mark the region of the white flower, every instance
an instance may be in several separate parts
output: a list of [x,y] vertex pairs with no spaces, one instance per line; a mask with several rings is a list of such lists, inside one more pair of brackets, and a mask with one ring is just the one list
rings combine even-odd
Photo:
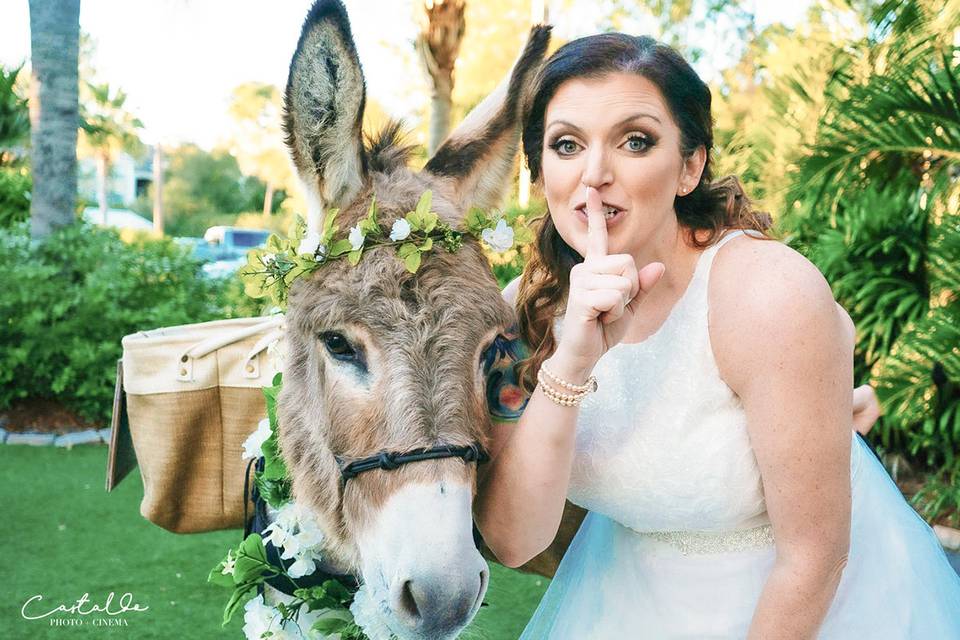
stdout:
[[484,229],[481,235],[483,241],[495,251],[502,252],[509,250],[513,246],[514,238],[514,231],[506,222],[502,217],[494,229]]
[[361,585],[359,589],[354,596],[354,600],[350,607],[350,611],[354,617],[354,621],[359,625],[370,640],[390,640],[395,636],[385,622],[386,607],[378,605],[374,600],[366,585]]
[[297,579],[313,573],[316,569],[316,565],[314,560],[301,555],[298,555],[295,560],[287,569],[287,571],[291,578]]
[[364,243],[365,237],[358,224],[357,226],[352,227],[349,234],[348,239],[351,244],[352,251],[361,249]]
[[261,259],[263,264],[268,267],[273,264],[276,260],[276,255],[272,253],[268,253],[263,255]]
[[394,222],[389,236],[391,241],[403,240],[409,236],[411,232],[411,226],[407,220],[401,218]]
[[260,640],[268,631],[273,635],[267,636],[271,640],[301,640],[302,635],[296,625],[291,621],[287,621],[281,625],[282,614],[275,607],[265,604],[261,594],[246,603],[244,609],[244,622],[243,631],[247,640]]
[[312,513],[294,502],[289,502],[281,507],[275,519],[263,531],[263,538],[282,551],[281,558],[294,561],[287,570],[291,577],[298,578],[311,574],[316,570],[316,562],[322,559],[322,545],[324,537]]
[[270,426],[269,419],[265,418],[259,422],[257,430],[252,433],[243,443],[243,450],[242,459],[254,459],[263,456],[262,447],[263,443],[269,438],[272,433]]
[[308,231],[305,236],[301,240],[296,252],[299,254],[315,255],[321,246],[321,237],[319,232],[315,231]]
[[227,558],[225,559],[223,569],[222,567],[221,573],[224,575],[232,575],[234,574],[236,558],[232,556],[232,550],[228,550]]

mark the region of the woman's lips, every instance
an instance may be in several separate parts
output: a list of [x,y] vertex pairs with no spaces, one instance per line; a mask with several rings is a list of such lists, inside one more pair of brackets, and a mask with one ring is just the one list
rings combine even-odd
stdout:
[[[616,212],[612,217],[605,217],[606,226],[609,229],[619,223],[626,215],[626,211],[618,208]],[[588,218],[584,208],[579,207],[575,209],[575,216],[586,226],[588,222]]]

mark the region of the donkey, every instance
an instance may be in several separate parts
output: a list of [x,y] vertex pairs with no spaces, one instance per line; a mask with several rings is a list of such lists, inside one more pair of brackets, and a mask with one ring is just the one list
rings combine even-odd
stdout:
[[[334,260],[292,285],[288,301],[286,371],[278,406],[280,446],[291,475],[294,499],[314,512],[326,539],[325,571],[358,575],[380,606],[387,625],[400,639],[454,638],[479,610],[490,574],[473,538],[471,508],[476,482],[476,465],[457,458],[423,460],[391,470],[374,469],[344,483],[338,464],[383,452],[403,452],[427,448],[484,446],[491,424],[485,401],[482,359],[491,342],[515,322],[515,312],[503,299],[480,245],[467,235],[455,255],[440,249],[426,255],[416,275],[408,272],[391,247],[368,248],[358,266]],[[543,58],[549,42],[549,27],[534,27],[509,77],[464,120],[419,172],[406,167],[411,148],[402,143],[396,122],[372,140],[361,137],[366,88],[345,9],[338,0],[318,0],[309,11],[290,67],[284,107],[285,140],[307,195],[309,229],[320,229],[326,209],[339,208],[338,223],[343,229],[365,217],[372,198],[376,199],[379,223],[387,227],[413,209],[424,190],[433,190],[433,209],[441,220],[458,228],[471,207],[491,208],[500,202],[513,172],[524,94]],[[555,556],[534,567],[549,575],[556,566]]]

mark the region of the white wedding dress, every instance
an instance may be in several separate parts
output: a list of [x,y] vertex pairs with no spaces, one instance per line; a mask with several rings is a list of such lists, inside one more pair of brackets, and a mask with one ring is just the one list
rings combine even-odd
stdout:
[[[721,379],[711,349],[707,325],[707,285],[713,257],[721,245],[742,232],[732,232],[701,254],[692,281],[659,330],[642,343],[617,345],[601,358],[594,370],[600,388],[583,402],[579,415],[569,500],[590,510],[523,636],[522,640],[680,639],[744,639],[776,553],[759,473],[746,428],[746,415],[738,398]],[[849,561],[818,638],[826,639],[960,639],[960,582],[930,528],[906,502],[877,459],[859,438],[852,434],[851,472],[852,513]]]

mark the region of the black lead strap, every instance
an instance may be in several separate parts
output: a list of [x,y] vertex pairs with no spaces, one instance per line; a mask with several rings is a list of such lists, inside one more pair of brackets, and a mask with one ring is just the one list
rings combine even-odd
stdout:
[[362,473],[373,469],[394,470],[403,465],[409,463],[433,459],[452,458],[460,458],[467,462],[483,463],[489,461],[489,456],[478,443],[465,446],[441,446],[419,449],[404,453],[397,453],[383,452],[364,458],[346,463],[342,457],[336,457],[344,483]]

